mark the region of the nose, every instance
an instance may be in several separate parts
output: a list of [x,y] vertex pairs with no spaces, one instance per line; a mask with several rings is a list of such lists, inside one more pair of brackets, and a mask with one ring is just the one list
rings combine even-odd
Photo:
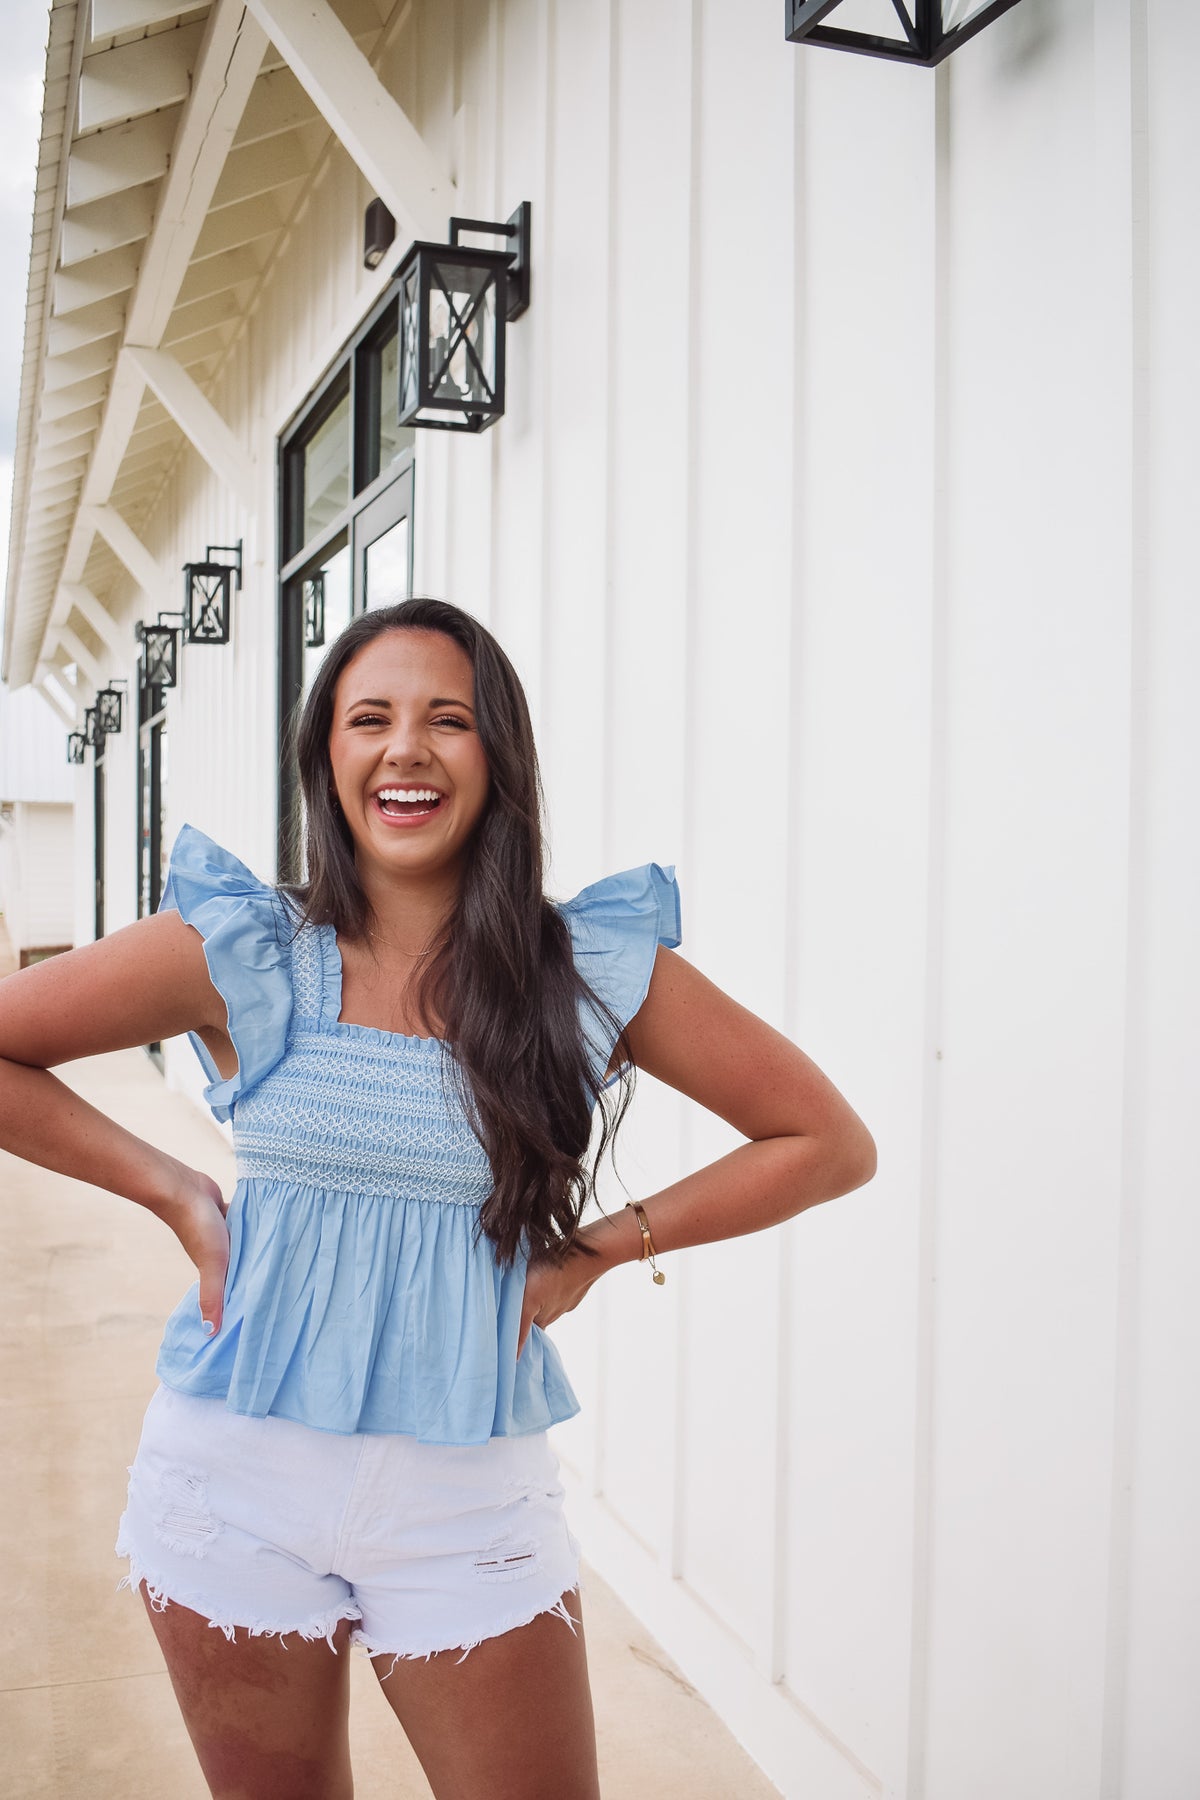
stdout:
[[413,715],[396,714],[388,738],[385,759],[399,768],[422,766],[430,761],[430,749],[423,719]]

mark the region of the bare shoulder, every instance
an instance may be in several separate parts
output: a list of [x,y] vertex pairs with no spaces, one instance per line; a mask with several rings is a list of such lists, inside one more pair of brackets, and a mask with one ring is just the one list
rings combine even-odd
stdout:
[[748,1138],[866,1132],[866,1128],[831,1081],[794,1042],[715,985],[703,973],[676,952],[659,947],[647,996],[625,1033],[635,1065],[693,1099],[727,1121]]
[[187,1031],[225,1036],[226,1006],[210,979],[201,936],[172,911],[137,921],[107,937],[14,974],[0,982],[0,1056],[33,1066],[49,1067],[75,1058],[151,1042]]

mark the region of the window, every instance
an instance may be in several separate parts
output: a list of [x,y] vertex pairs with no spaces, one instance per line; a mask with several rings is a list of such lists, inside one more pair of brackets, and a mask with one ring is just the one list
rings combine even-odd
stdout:
[[356,613],[408,597],[412,590],[413,429],[398,426],[398,292],[390,288],[280,440],[280,623],[279,868],[281,879],[294,879],[298,790],[291,741],[302,700],[335,636]]

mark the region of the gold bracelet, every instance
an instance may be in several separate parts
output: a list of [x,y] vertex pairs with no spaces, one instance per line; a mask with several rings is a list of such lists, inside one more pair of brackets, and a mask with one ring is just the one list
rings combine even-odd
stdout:
[[654,1259],[655,1253],[648,1222],[643,1208],[640,1203],[629,1201],[625,1206],[634,1210],[642,1235],[642,1253],[639,1260],[649,1260],[653,1273],[652,1278],[655,1284],[664,1285],[666,1275],[658,1269]]

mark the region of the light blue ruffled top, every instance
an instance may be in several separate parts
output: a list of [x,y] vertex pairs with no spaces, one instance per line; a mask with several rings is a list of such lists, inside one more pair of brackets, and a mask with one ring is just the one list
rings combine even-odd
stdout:
[[[580,1410],[553,1343],[536,1324],[516,1360],[526,1260],[502,1270],[489,1237],[475,1232],[479,1210],[491,1191],[490,1166],[456,1096],[442,1041],[340,1022],[342,967],[334,927],[299,924],[290,902],[202,833],[185,825],[174,846],[162,909],[174,908],[202,935],[211,979],[225,1001],[239,1071],[223,1080],[201,1040],[191,1040],[210,1081],[204,1094],[218,1120],[232,1120],[238,1179],[228,1216],[231,1248],[222,1326],[213,1338],[204,1336],[195,1283],[168,1320],[156,1370],[164,1385],[195,1395],[220,1397],[237,1414],[280,1416],[334,1432],[403,1433],[434,1444],[465,1444],[541,1430]],[[581,975],[624,1024],[646,997],[657,945],[680,943],[678,893],[672,869],[651,864],[603,879],[561,906]],[[583,1024],[599,1080],[614,1048],[588,1007]]]

